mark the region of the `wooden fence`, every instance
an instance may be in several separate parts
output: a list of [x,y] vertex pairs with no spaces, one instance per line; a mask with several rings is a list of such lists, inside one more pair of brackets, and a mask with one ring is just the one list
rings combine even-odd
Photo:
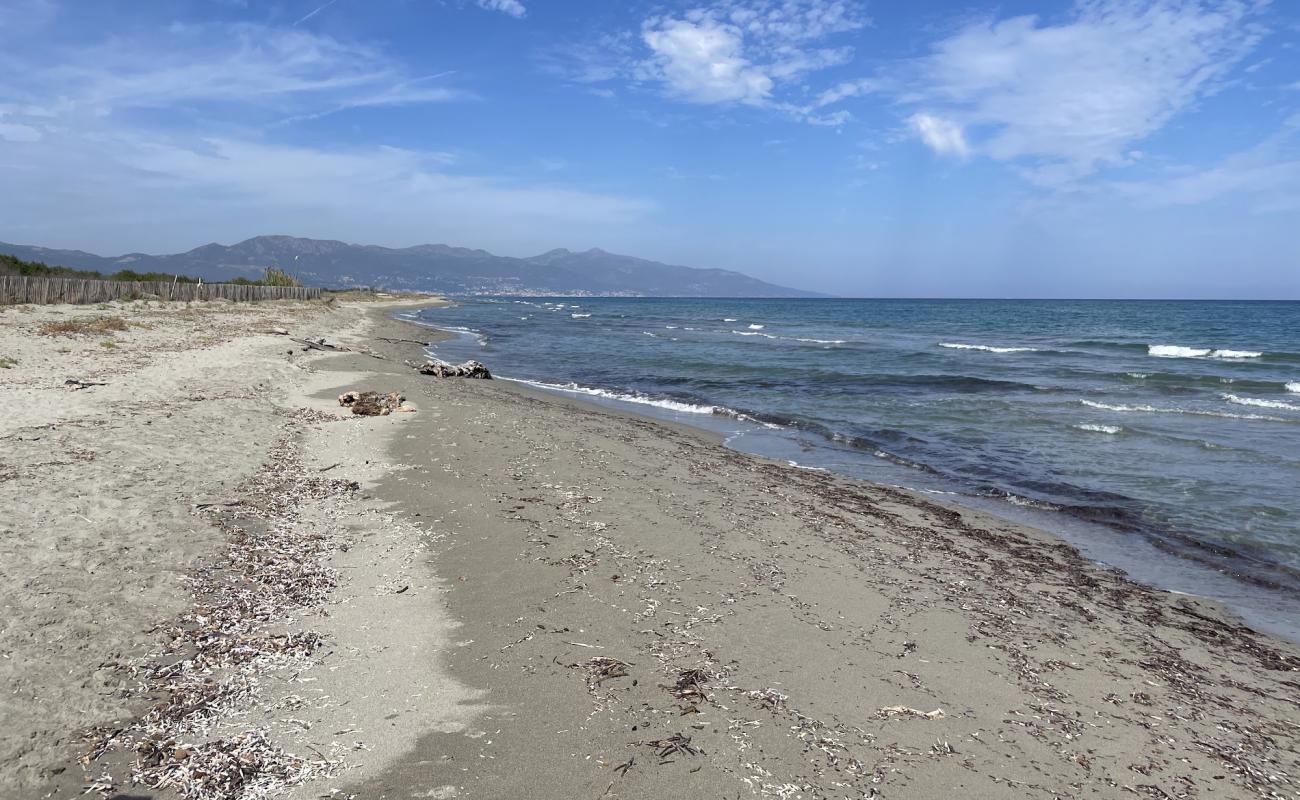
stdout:
[[323,289],[312,287],[289,287],[210,283],[153,282],[50,278],[0,275],[0,305],[25,303],[46,304],[65,303],[82,304],[124,299],[155,299],[173,301],[198,301],[218,299],[245,301],[294,299],[318,299]]

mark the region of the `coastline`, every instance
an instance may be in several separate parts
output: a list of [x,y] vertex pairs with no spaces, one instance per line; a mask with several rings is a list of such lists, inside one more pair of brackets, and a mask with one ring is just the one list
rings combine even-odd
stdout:
[[[605,410],[503,381],[431,380],[402,365],[423,355],[419,345],[377,340],[423,338],[430,329],[391,319],[391,307],[375,306],[349,313],[347,329],[320,331],[358,352],[292,356],[293,371],[270,358],[282,339],[246,346],[265,363],[279,404],[320,414],[294,430],[303,472],[359,482],[356,492],[304,501],[294,523],[332,536],[324,563],[340,577],[329,598],[281,628],[319,632],[325,645],[294,673],[265,676],[260,698],[299,697],[292,710],[262,702],[238,723],[265,725],[286,748],[338,762],[328,778],[301,784],[291,797],[644,797],[648,796],[925,797],[957,791],[974,797],[1101,796],[1295,796],[1300,782],[1300,648],[1248,630],[1209,603],[1141,586],[1091,562],[1049,534],[910,493],[738,454],[698,430]],[[417,412],[335,422],[337,394],[353,388],[403,392]],[[230,462],[227,487],[256,468],[271,429],[254,425],[225,446],[246,455]],[[166,582],[173,614],[185,604],[181,581]],[[166,555],[177,573],[202,557]],[[209,555],[220,545],[210,530],[195,545]],[[310,318],[317,329],[339,316]]]

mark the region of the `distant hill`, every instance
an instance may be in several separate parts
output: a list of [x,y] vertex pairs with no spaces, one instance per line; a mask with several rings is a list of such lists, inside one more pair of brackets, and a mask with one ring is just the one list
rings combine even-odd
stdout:
[[180,254],[154,255],[135,253],[110,258],[76,250],[59,250],[0,242],[0,253],[51,265],[109,273],[125,270],[201,276],[210,281],[260,277],[267,266],[285,269],[307,285],[334,287],[367,286],[465,295],[478,294],[761,297],[811,297],[817,294],[770,284],[734,271],[677,266],[593,249],[581,252],[559,249],[528,258],[498,256],[485,251],[434,244],[399,249],[284,236],[260,236],[232,245],[208,244]]

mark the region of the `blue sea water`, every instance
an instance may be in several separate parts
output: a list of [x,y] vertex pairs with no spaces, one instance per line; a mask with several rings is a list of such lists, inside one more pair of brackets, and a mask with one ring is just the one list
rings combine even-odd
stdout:
[[440,358],[483,360],[496,374],[721,431],[737,449],[927,492],[1054,530],[1095,558],[1158,585],[1224,600],[1254,624],[1297,638],[1300,629],[1300,302],[1264,302],[563,298],[472,298],[418,313],[420,321],[462,334],[434,348]]

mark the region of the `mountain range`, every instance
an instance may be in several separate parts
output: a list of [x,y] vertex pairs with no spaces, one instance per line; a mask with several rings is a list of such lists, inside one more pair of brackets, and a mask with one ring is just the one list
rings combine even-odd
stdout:
[[109,273],[125,270],[190,275],[212,281],[259,277],[267,266],[286,270],[307,285],[341,288],[362,286],[463,295],[476,294],[761,297],[812,297],[815,293],[774,285],[734,271],[677,266],[594,249],[576,252],[561,248],[527,258],[500,256],[482,250],[431,244],[398,249],[325,240],[273,235],[255,237],[233,245],[207,244],[180,254],[158,255],[135,253],[109,258],[77,250],[60,250],[0,242],[0,252],[50,265]]

